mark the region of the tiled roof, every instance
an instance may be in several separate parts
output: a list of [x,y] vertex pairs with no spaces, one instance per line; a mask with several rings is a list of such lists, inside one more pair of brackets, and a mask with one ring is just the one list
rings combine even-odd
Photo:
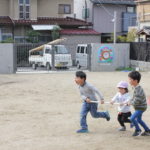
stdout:
[[53,18],[43,17],[39,17],[37,21],[39,25],[40,24],[55,24],[59,25],[72,26],[87,26],[92,25],[92,24],[85,21],[73,18],[68,17],[66,18]]
[[97,4],[117,4],[122,5],[120,4],[125,5],[129,5],[127,4],[131,5],[135,5],[135,1],[137,0],[91,0],[92,3]]
[[37,20],[13,20],[9,17],[7,16],[3,16],[5,17],[0,17],[0,24],[12,24],[14,23],[16,25],[33,25],[37,24],[42,25],[40,24],[47,25],[53,25],[68,26],[78,26],[76,27],[83,26],[91,26],[92,24],[93,23],[89,23],[85,21],[73,18],[68,17],[66,18],[57,18],[41,17],[37,18]]
[[60,31],[61,34],[70,35],[100,35],[100,33],[95,31],[96,30],[90,29],[64,29]]
[[150,27],[144,27],[143,29],[139,30],[137,34],[139,35],[142,34],[146,35],[150,35]]
[[13,22],[10,17],[6,16],[0,16],[0,24],[3,25],[8,24],[9,25],[13,24]]
[[141,3],[150,2],[150,0],[136,0],[137,3]]

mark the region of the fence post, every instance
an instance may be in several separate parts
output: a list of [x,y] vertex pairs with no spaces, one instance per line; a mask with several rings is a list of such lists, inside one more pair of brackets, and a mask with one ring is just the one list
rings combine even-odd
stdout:
[[51,67],[53,67],[50,69],[54,71],[55,69],[55,54],[54,45],[52,45],[52,55],[51,59],[52,65]]
[[88,44],[87,47],[87,55],[88,53],[87,58],[87,68],[90,72],[91,70],[91,53],[92,55],[91,48],[92,50],[91,44]]

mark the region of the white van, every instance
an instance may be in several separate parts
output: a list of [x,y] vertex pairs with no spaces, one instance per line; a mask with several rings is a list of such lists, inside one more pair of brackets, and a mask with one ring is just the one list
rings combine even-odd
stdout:
[[[46,67],[47,70],[50,70],[52,66],[52,45],[43,45],[45,46],[41,49],[37,50],[33,50],[29,51],[29,62],[32,66],[34,70],[35,69],[39,66],[39,67],[43,66]],[[71,54],[69,54],[65,46],[63,45],[55,45],[53,46],[55,54],[54,60],[55,58],[55,62],[54,63],[56,68],[67,68],[73,65],[72,64]]]
[[80,69],[82,67],[86,67],[87,69],[87,64],[88,60],[87,62],[88,57],[87,46],[87,44],[78,44],[76,50],[76,64],[78,69]]

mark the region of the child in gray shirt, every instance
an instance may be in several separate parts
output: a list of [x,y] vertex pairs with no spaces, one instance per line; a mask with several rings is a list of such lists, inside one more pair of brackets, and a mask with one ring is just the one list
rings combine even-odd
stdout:
[[96,96],[97,94],[100,99],[102,105],[104,102],[104,100],[102,94],[98,91],[99,90],[90,84],[86,82],[86,75],[85,73],[81,71],[77,71],[76,73],[75,82],[79,85],[79,89],[80,91],[81,97],[83,101],[82,107],[80,115],[81,119],[80,118],[80,123],[81,129],[77,130],[77,133],[87,133],[88,131],[88,127],[86,119],[88,112],[90,112],[92,116],[92,117],[97,118],[106,118],[107,122],[108,121],[110,120],[110,116],[108,111],[104,112],[97,112],[98,103],[92,103],[92,101],[98,101]]

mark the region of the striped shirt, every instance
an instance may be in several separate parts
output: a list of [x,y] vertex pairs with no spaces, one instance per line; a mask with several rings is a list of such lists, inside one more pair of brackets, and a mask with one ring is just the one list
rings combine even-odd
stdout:
[[139,85],[137,85],[134,90],[132,100],[131,98],[131,103],[135,109],[136,110],[138,110],[145,111],[147,108],[146,96],[144,91],[142,87]]

